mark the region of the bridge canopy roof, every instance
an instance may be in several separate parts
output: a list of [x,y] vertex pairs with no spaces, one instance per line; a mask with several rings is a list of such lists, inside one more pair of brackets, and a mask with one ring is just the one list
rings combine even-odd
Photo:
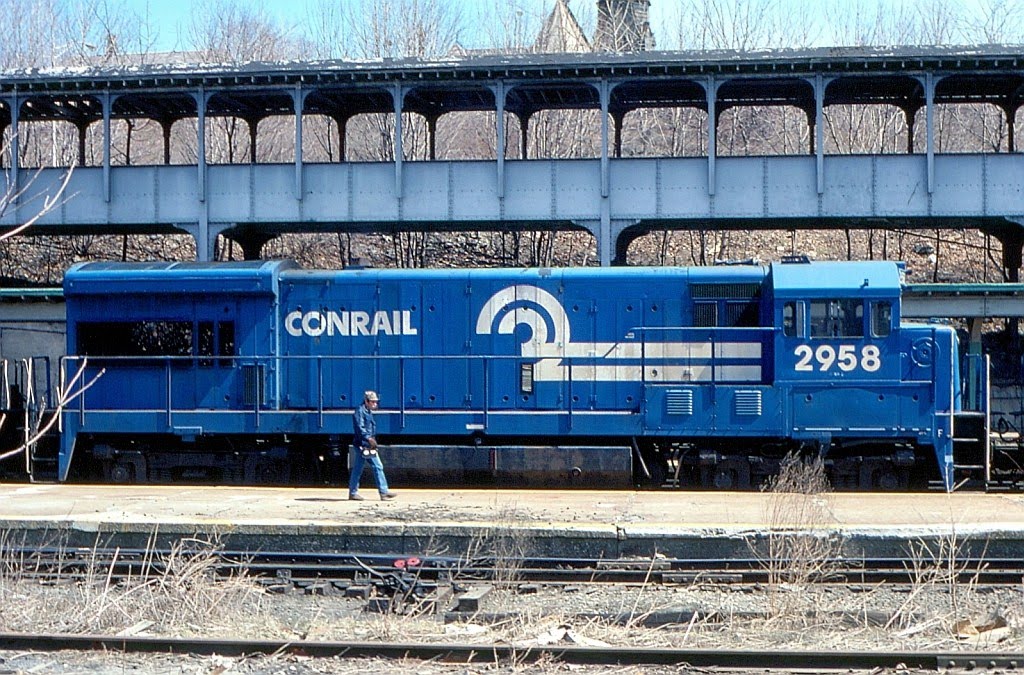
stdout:
[[924,79],[929,74],[935,78],[937,103],[990,103],[1014,111],[1024,98],[1024,47],[1017,45],[988,45],[973,47],[826,48],[791,50],[496,55],[426,59],[389,59],[358,61],[261,62],[238,64],[148,65],[37,69],[0,72],[0,124],[10,124],[12,104],[17,101],[20,121],[64,120],[81,125],[102,119],[102,97],[112,95],[111,117],[172,120],[197,116],[197,102],[205,94],[206,114],[254,119],[294,113],[296,97],[303,99],[303,113],[345,118],[362,113],[393,112],[395,91],[402,91],[403,110],[436,117],[454,111],[495,110],[497,91],[505,92],[505,110],[524,116],[543,109],[600,108],[600,83],[610,85],[609,110],[619,115],[639,108],[688,106],[706,109],[709,84],[715,82],[717,106],[788,105],[813,111],[815,78],[822,76],[825,104],[888,104],[912,111],[924,105]]

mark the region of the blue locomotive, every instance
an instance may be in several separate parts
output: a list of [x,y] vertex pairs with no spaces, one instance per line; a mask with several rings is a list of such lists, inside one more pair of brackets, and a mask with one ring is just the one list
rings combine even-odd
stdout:
[[438,483],[483,480],[504,484],[617,485],[670,483],[730,489],[758,486],[790,451],[824,456],[837,487],[895,489],[936,480],[949,489],[958,478],[985,469],[986,411],[962,409],[958,338],[950,326],[900,323],[901,267],[891,262],[782,262],[763,267],[561,269],[379,270],[309,271],[285,260],[236,263],[85,263],[65,275],[68,344],[62,377],[83,391],[63,409],[59,477],[90,476],[121,482],[197,480],[254,483],[343,481],[353,410],[366,389],[379,391],[378,430],[388,474]]

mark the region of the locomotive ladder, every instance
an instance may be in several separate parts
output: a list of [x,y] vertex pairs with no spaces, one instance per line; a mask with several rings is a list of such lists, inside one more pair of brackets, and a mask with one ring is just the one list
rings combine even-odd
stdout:
[[992,484],[992,453],[990,431],[990,418],[989,403],[990,399],[989,356],[983,356],[978,364],[970,364],[968,379],[973,380],[962,390],[977,392],[973,399],[964,401],[965,409],[955,413],[953,417],[953,454],[956,485],[973,488],[989,488]]

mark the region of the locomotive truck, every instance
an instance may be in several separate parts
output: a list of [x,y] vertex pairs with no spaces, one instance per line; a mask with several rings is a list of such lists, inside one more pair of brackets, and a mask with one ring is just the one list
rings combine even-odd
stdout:
[[901,266],[891,262],[781,262],[763,266],[632,268],[312,271],[285,260],[230,263],[84,263],[66,273],[67,354],[60,371],[71,398],[60,414],[59,480],[85,477],[116,482],[205,481],[235,483],[343,482],[354,410],[366,389],[379,391],[379,448],[390,476],[436,485],[478,481],[507,485],[624,486],[639,484],[739,489],[759,486],[791,452],[822,457],[837,488],[898,489],[992,479],[985,397],[965,403],[957,334],[949,325],[904,323],[900,318]]

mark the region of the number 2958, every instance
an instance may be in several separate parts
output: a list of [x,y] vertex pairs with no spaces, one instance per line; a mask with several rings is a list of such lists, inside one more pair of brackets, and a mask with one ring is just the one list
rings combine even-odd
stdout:
[[880,352],[878,347],[874,345],[863,345],[858,352],[856,345],[820,345],[816,349],[804,344],[796,347],[794,353],[798,360],[795,366],[795,371],[812,371],[816,370],[824,372],[836,368],[844,372],[851,372],[858,369],[868,372],[874,372],[879,370],[881,366]]

